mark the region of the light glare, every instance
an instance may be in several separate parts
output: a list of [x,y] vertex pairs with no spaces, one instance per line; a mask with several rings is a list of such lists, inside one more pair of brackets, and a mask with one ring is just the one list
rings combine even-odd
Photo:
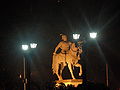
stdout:
[[35,43],[31,43],[30,46],[32,48],[36,48],[37,46],[37,44]]
[[90,32],[90,38],[94,38],[93,39],[97,37],[97,33],[96,32],[92,32],[91,34]]
[[75,40],[79,39],[80,35],[81,34],[73,34],[73,39],[77,39]]
[[26,51],[27,49],[28,51],[29,46],[27,45],[22,45],[22,49]]

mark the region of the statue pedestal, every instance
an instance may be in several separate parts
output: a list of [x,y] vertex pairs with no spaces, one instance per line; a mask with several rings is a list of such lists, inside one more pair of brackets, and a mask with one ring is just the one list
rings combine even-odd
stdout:
[[75,87],[79,86],[78,85],[83,83],[83,79],[68,79],[64,80],[58,80],[54,81],[56,82],[56,87],[58,87],[62,84],[61,83],[65,84],[65,86],[72,85]]

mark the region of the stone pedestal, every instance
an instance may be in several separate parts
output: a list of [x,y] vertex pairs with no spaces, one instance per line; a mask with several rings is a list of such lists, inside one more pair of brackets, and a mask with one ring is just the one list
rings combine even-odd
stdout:
[[58,87],[62,84],[61,83],[65,84],[65,86],[72,85],[75,87],[79,86],[78,85],[83,83],[83,79],[68,79],[64,80],[58,80],[54,81],[56,82],[56,87]]

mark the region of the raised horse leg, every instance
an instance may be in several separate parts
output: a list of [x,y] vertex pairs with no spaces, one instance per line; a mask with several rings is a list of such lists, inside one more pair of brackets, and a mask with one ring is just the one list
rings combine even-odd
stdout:
[[82,65],[78,63],[75,65],[75,66],[80,68],[79,75],[80,77],[82,74]]
[[74,78],[72,67],[70,63],[68,63],[68,67],[70,71],[72,78],[73,79],[75,79],[75,76]]

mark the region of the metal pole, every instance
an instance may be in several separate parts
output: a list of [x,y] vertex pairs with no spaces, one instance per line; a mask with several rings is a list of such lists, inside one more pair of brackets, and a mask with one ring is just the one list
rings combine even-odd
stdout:
[[23,56],[23,60],[24,68],[24,90],[26,90],[26,67],[25,56]]
[[108,70],[108,64],[106,64],[106,82],[107,88],[109,85],[109,81]]

